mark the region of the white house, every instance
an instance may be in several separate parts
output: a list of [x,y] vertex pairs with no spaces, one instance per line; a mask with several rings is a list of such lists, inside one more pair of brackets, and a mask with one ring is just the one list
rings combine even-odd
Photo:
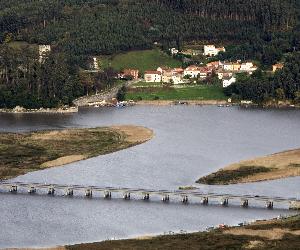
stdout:
[[145,71],[144,76],[144,80],[147,82],[161,82],[162,80],[162,75],[160,71]]
[[93,57],[93,67],[95,70],[99,70],[99,65],[96,57]]
[[184,76],[190,76],[190,78],[197,78],[200,73],[200,71],[199,67],[195,66],[196,65],[192,65],[188,67],[184,70]]
[[239,71],[241,67],[241,64],[238,62],[232,63],[234,62],[224,62],[223,67],[224,70],[227,71]]
[[247,63],[242,63],[240,69],[242,71],[251,72],[257,70],[257,67],[251,62],[245,62]]
[[39,45],[39,62],[42,63],[49,52],[51,52],[51,46],[49,45]]
[[172,55],[175,55],[179,53],[179,50],[175,48],[171,48],[170,51]]
[[215,47],[215,45],[205,45],[204,48],[204,54],[205,56],[209,56],[209,57],[218,55],[220,52],[224,52],[226,51],[224,47],[218,48]]
[[222,80],[224,78],[228,78],[232,77],[233,73],[234,72],[226,72],[220,71],[216,74],[218,75],[218,79]]
[[231,84],[236,82],[236,79],[233,75],[232,77],[228,79],[227,77],[227,79],[223,79],[223,83],[222,81],[223,85],[223,88],[225,88],[231,85]]

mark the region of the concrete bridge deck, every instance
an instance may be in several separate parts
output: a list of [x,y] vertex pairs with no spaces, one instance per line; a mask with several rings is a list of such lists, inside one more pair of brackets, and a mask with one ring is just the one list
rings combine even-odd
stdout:
[[9,182],[0,182],[0,188],[7,190],[10,192],[17,192],[19,188],[27,189],[29,193],[36,193],[36,191],[46,189],[48,194],[54,195],[55,191],[59,190],[63,191],[65,195],[70,196],[74,195],[74,191],[79,191],[84,192],[85,196],[92,197],[93,193],[98,192],[103,193],[105,198],[111,198],[113,193],[122,193],[124,199],[130,199],[130,194],[138,195],[142,195],[142,199],[149,200],[151,196],[160,196],[162,201],[166,202],[170,200],[170,197],[179,197],[183,203],[187,203],[190,198],[195,198],[200,200],[202,204],[208,204],[210,199],[218,199],[222,205],[228,205],[230,200],[239,200],[242,207],[248,207],[250,201],[264,202],[267,208],[273,208],[273,203],[283,203],[288,204],[291,209],[300,209],[300,201],[296,198],[275,197],[252,195],[239,195],[220,193],[204,193],[197,190],[164,190],[146,189],[118,187],[83,186],[81,185],[72,185],[37,183]]

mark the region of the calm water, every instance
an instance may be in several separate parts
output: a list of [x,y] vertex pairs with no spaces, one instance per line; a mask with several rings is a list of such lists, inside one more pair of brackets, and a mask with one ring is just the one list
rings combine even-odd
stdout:
[[[64,166],[27,174],[14,179],[19,181],[110,186],[175,189],[183,185],[192,185],[197,178],[230,163],[245,159],[299,147],[300,135],[300,110],[261,110],[257,109],[247,110],[235,107],[231,108],[188,106],[147,107],[137,106],[124,109],[83,109],[77,114],[60,115],[56,114],[0,114],[0,131],[21,132],[42,129],[55,129],[75,127],[92,127],[116,124],[131,124],[145,126],[154,130],[155,138],[147,143],[115,153]],[[78,197],[71,198],[21,195],[14,195],[2,193],[0,197],[0,247],[17,247],[50,246],[74,243],[97,241],[114,238],[123,238],[146,234],[158,234],[163,232],[184,230],[191,231],[202,230],[209,226],[216,225],[221,223],[234,224],[247,220],[276,217],[278,214],[292,213],[279,207],[271,212],[262,208],[242,209],[237,206],[225,208],[217,206],[183,205],[178,203],[162,204],[158,201],[149,203],[141,201],[124,201],[120,199],[105,200],[101,198],[89,199]],[[300,177],[261,183],[212,187],[203,185],[198,186],[204,191],[231,193],[272,195],[300,198],[299,188]]]

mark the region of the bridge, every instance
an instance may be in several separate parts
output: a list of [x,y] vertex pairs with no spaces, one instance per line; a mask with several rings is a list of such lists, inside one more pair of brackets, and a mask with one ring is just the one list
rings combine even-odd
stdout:
[[281,203],[288,204],[290,209],[300,209],[300,200],[293,198],[275,197],[251,195],[239,195],[219,193],[203,193],[198,190],[164,190],[144,189],[124,188],[92,186],[72,185],[37,183],[9,182],[0,182],[0,188],[12,193],[17,193],[19,189],[25,189],[30,194],[35,194],[37,190],[44,191],[43,194],[54,195],[57,190],[61,191],[66,196],[73,196],[75,192],[82,194],[87,197],[91,197],[96,193],[103,194],[103,198],[109,199],[113,197],[112,194],[121,194],[123,199],[128,200],[134,195],[136,197],[140,197],[144,200],[150,200],[150,197],[160,197],[162,202],[168,202],[173,199],[176,201],[180,200],[183,203],[187,204],[190,199],[194,199],[199,200],[200,204],[207,205],[210,200],[218,200],[222,206],[228,206],[230,200],[239,200],[241,207],[248,207],[250,203],[255,201],[264,203],[266,208],[272,209],[275,203]]

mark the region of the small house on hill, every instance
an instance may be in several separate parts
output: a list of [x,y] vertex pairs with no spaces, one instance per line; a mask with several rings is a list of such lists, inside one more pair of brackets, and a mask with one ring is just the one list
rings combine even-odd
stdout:
[[144,76],[144,80],[147,82],[161,82],[162,80],[162,75],[160,71],[145,71]]

